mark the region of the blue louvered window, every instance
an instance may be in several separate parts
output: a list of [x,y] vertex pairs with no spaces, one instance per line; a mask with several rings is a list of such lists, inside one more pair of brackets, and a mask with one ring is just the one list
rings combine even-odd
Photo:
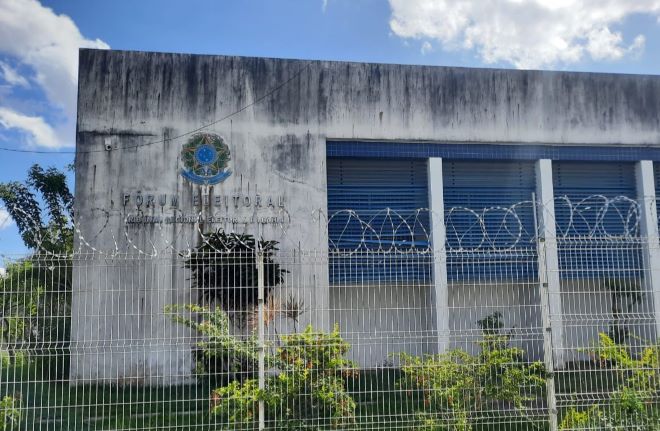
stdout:
[[561,274],[564,279],[592,277],[602,278],[626,276],[631,276],[642,268],[638,238],[639,234],[638,213],[634,168],[634,164],[627,162],[553,162],[553,177],[555,200],[555,212]]
[[535,171],[533,162],[475,161],[461,161],[443,160],[445,224],[447,233],[446,248],[448,255],[447,269],[449,280],[493,280],[514,279],[534,277],[537,269],[534,239],[534,220],[532,200],[535,189]]
[[330,278],[332,283],[349,283],[367,281],[406,282],[430,279],[430,267],[428,263],[429,231],[427,160],[395,160],[327,158],[328,229],[329,246],[331,253]]

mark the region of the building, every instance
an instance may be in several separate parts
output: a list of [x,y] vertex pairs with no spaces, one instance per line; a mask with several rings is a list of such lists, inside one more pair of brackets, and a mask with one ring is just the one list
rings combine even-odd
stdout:
[[[392,351],[431,352],[468,343],[478,335],[476,321],[505,308],[507,326],[520,330],[519,341],[535,356],[542,356],[544,326],[550,326],[557,366],[580,356],[571,348],[592,338],[611,317],[602,284],[611,279],[634,279],[648,296],[637,312],[641,319],[635,323],[653,338],[660,323],[660,269],[650,264],[660,258],[655,190],[660,178],[656,161],[660,161],[660,76],[647,76],[395,65],[96,50],[80,50],[76,169],[76,209],[80,266],[76,268],[72,320],[72,380],[136,379],[150,384],[184,381],[190,376],[192,337],[161,312],[167,304],[191,302],[189,277],[177,258],[177,251],[193,247],[205,231],[216,229],[250,233],[279,241],[284,264],[296,265],[286,285],[306,292],[307,322],[325,328],[338,321],[353,347],[352,355],[365,367],[391,362]],[[598,324],[584,325],[585,316],[599,314]],[[540,310],[546,300],[549,313],[545,321]],[[324,254],[325,259],[311,259],[314,253]]]

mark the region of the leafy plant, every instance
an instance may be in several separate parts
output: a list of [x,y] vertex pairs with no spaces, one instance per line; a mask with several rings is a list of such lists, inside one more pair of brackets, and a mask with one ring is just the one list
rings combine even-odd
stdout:
[[[54,168],[45,170],[35,163],[30,169],[25,183],[16,182],[0,183],[0,199],[4,204],[7,211],[14,221],[25,244],[29,248],[37,252],[46,251],[53,253],[64,254],[70,253],[73,248],[73,227],[71,223],[73,216],[73,197],[68,188],[65,174]],[[40,205],[40,201],[44,203],[44,208]]]
[[335,429],[354,424],[356,404],[346,390],[344,378],[355,374],[355,365],[344,357],[350,347],[341,337],[337,325],[331,333],[316,332],[309,325],[302,333],[282,336],[282,345],[276,349],[276,355],[269,355],[266,362],[277,373],[267,376],[264,390],[259,390],[257,379],[249,379],[241,383],[233,382],[226,386],[218,389],[213,393],[218,401],[211,413],[226,417],[230,422],[245,425],[253,423],[258,419],[257,412],[259,400],[265,403],[267,419],[278,418],[278,426],[289,430],[318,429],[320,418],[330,418],[327,424]]
[[477,324],[481,330],[483,338],[481,344],[482,350],[482,354],[497,349],[506,349],[512,337],[512,332],[505,332],[504,329],[505,325],[503,321],[503,315],[498,311],[495,312],[477,321]]
[[589,351],[599,361],[610,366],[609,370],[615,375],[613,380],[622,382],[617,389],[613,391],[607,403],[596,404],[586,410],[571,409],[565,414],[560,426],[562,430],[589,428],[616,430],[633,429],[643,431],[660,431],[660,407],[657,403],[657,398],[660,393],[660,345],[645,348],[637,358],[630,353],[628,346],[617,342],[605,333],[599,333],[599,344]]
[[475,357],[461,350],[452,350],[442,354],[421,357],[405,354],[401,354],[403,378],[400,384],[405,388],[421,390],[423,394],[424,404],[427,410],[419,414],[420,421],[424,423],[426,429],[436,429],[438,416],[449,420],[452,425],[449,429],[463,431],[471,429],[470,418],[470,413],[473,407],[480,403],[478,387],[478,377],[475,372],[477,365],[477,361]]
[[65,174],[54,168],[44,169],[34,164],[30,169],[25,182],[0,183],[0,200],[15,223],[24,242],[33,254],[13,263],[6,263],[6,275],[0,278],[0,345],[5,344],[9,352],[16,356],[25,354],[29,351],[46,346],[50,349],[67,350],[69,339],[69,313],[71,301],[71,285],[72,275],[71,254],[73,250],[73,197],[68,188]]
[[534,400],[538,394],[545,386],[544,365],[539,361],[528,364],[523,361],[525,354],[524,350],[509,345],[511,334],[502,334],[503,324],[500,313],[495,313],[477,322],[482,329],[483,339],[479,343],[481,350],[479,354],[474,355],[459,349],[451,350],[445,353],[421,357],[401,354],[403,378],[402,385],[410,389],[421,390],[427,409],[419,414],[420,424],[426,429],[433,430],[446,429],[440,426],[438,418],[443,418],[450,422],[449,430],[464,431],[472,430],[475,418],[486,409],[491,409],[495,403],[507,403],[521,414],[525,413],[528,402]]
[[0,346],[5,346],[13,355],[26,354],[47,346],[50,350],[68,348],[69,336],[70,295],[70,285],[60,285],[65,282],[59,273],[59,258],[33,257],[13,263],[6,263],[6,275],[0,278]]
[[281,284],[287,271],[274,261],[274,253],[278,250],[276,241],[255,240],[254,236],[242,234],[228,233],[219,231],[203,235],[201,245],[197,247],[185,261],[184,265],[191,270],[193,283],[193,287],[199,290],[202,301],[219,303],[225,310],[245,310],[256,304],[258,291],[257,254],[257,248],[262,251],[264,274],[265,297],[269,296],[273,287]]
[[241,383],[237,381],[232,381],[227,385],[214,390],[211,397],[212,403],[211,414],[224,416],[229,426],[227,429],[244,429],[255,425],[258,420],[258,406],[260,401],[266,398],[268,391],[259,389],[258,381],[254,379],[249,379]]
[[231,324],[226,312],[218,308],[213,310],[194,304],[186,305],[170,305],[165,308],[165,312],[170,315],[174,321],[196,331],[201,337],[196,346],[202,357],[197,359],[198,374],[209,372],[209,365],[220,368],[224,371],[244,376],[254,372],[256,368],[258,347],[254,336],[249,336],[241,340],[230,333]]
[[284,304],[284,307],[282,311],[285,317],[293,322],[294,332],[297,334],[298,330],[297,326],[300,318],[307,310],[305,306],[304,300],[295,296],[291,294],[287,298]]
[[309,324],[302,333],[287,335],[282,337],[282,346],[278,348],[272,364],[279,370],[279,374],[273,379],[274,393],[279,395],[268,400],[272,411],[284,411],[289,429],[314,428],[313,421],[321,417],[330,417],[332,426],[337,427],[353,423],[356,404],[345,389],[344,378],[356,375],[356,364],[344,357],[351,346],[341,338],[338,325],[335,325],[332,332],[326,333],[313,330]]
[[[293,332],[298,333],[297,325],[301,316],[307,311],[303,300],[298,298],[291,293],[284,302],[273,297],[272,295],[267,298],[264,304],[264,309],[262,317],[266,327],[270,327],[277,317],[283,317],[289,320],[293,323]],[[250,329],[255,330],[258,328],[259,316],[259,310],[255,307],[250,314],[249,319]],[[277,328],[273,327],[273,330],[277,336]]]
[[[336,429],[354,423],[356,404],[345,388],[345,378],[355,374],[355,365],[344,357],[351,346],[341,338],[337,325],[330,333],[318,332],[309,326],[301,333],[280,336],[277,346],[266,346],[265,362],[269,371],[265,381],[265,389],[259,389],[258,380],[252,377],[240,381],[235,380],[213,391],[211,395],[212,405],[211,413],[225,417],[229,429],[254,426],[258,418],[258,404],[263,401],[266,410],[267,420],[277,418],[279,427],[292,430],[305,429],[318,429],[319,418],[330,417],[328,425]],[[182,307],[168,307],[175,321],[198,331],[203,338],[197,345],[210,357],[234,358],[239,361],[249,361],[254,371],[257,358],[258,344],[253,334],[242,341],[231,334],[229,320],[224,311],[220,309],[210,311],[199,306],[190,305]],[[202,313],[203,317],[200,324],[191,315],[182,313]],[[234,366],[243,370],[244,364],[235,362]]]
[[0,430],[3,431],[15,429],[18,425],[21,419],[20,400],[17,396],[12,396],[6,395],[0,399]]
[[500,311],[495,311],[495,312],[477,321],[477,325],[479,326],[481,330],[484,335],[501,335],[505,325],[502,319],[502,315]]

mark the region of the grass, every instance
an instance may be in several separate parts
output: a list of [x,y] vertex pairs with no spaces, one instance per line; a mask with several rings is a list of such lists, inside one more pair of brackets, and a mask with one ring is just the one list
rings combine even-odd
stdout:
[[[70,386],[66,379],[66,360],[61,355],[57,361],[41,359],[32,360],[27,365],[3,369],[0,373],[0,395],[13,394],[21,397],[23,414],[20,429],[77,430],[117,430],[160,429],[164,430],[221,429],[222,420],[209,414],[210,392],[221,384],[210,379],[201,379],[197,384],[165,387],[122,387],[103,385]],[[347,386],[357,405],[355,430],[410,429],[419,425],[417,412],[424,411],[425,407],[420,393],[405,390],[399,386],[400,372],[394,369],[363,370],[358,377],[347,381]],[[474,431],[515,430],[546,430],[542,406],[536,418],[526,419],[511,411],[495,411],[483,415],[483,424],[474,426]],[[595,372],[589,373],[592,378],[584,380],[585,373],[560,373],[556,384],[563,391],[603,391],[609,389],[612,380]]]
[[103,385],[70,386],[63,376],[54,376],[52,363],[37,359],[24,366],[4,369],[1,373],[0,394],[7,394],[20,397],[21,401],[22,416],[20,429],[76,430],[167,429],[178,430],[207,428],[216,421],[209,414],[209,394],[216,385],[211,382],[167,387],[122,387]]
[[[623,384],[625,380],[621,373],[611,369],[598,367],[589,362],[577,362],[568,365],[565,369],[557,373],[555,381],[555,387],[557,395],[557,404],[560,414],[560,420],[569,409],[574,408],[580,411],[585,411],[596,404],[607,410],[613,407],[610,400],[610,395],[618,389]],[[651,414],[660,415],[660,403],[656,398],[646,400],[645,407]],[[640,427],[634,429],[649,429]],[[630,424],[631,430],[634,425]]]
[[[357,403],[357,424],[356,429],[376,429],[380,430],[393,429],[409,430],[420,425],[418,412],[429,411],[424,404],[422,394],[418,391],[409,391],[401,387],[399,383],[401,376],[400,370],[395,369],[367,370],[361,371],[359,377],[348,382],[348,389]],[[546,430],[545,418],[538,418],[529,419],[519,416],[515,411],[494,411],[484,413],[477,424],[473,427],[473,431],[499,431]]]

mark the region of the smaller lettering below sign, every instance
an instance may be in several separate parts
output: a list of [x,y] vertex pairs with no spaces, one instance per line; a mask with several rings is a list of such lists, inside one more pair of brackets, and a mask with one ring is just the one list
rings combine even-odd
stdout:
[[191,215],[182,215],[156,216],[136,214],[137,215],[128,215],[125,220],[126,224],[135,225],[162,224],[277,224],[279,225],[288,224],[289,220],[287,216],[255,216],[247,217]]
[[[184,200],[175,194],[171,195],[165,194],[135,192],[133,193],[123,193],[121,201],[125,212],[125,224],[130,226],[163,225],[274,225],[284,226],[289,224],[290,218],[285,208],[284,200],[282,196],[259,194],[220,194],[196,193]],[[186,207],[193,210],[188,213],[184,212]]]

